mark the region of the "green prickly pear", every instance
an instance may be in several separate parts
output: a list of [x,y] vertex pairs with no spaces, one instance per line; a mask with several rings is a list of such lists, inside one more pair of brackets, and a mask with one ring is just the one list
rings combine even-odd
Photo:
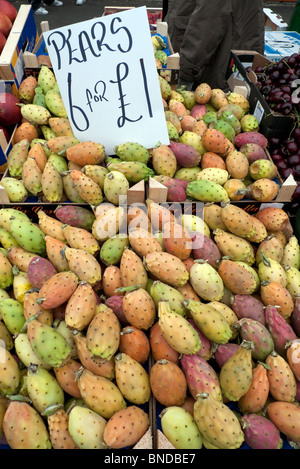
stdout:
[[219,344],[223,344],[227,343],[230,339],[232,335],[232,331],[228,322],[222,314],[217,310],[213,307],[207,304],[192,300],[184,300],[183,304],[187,309],[199,330],[210,340],[214,342]]
[[45,94],[45,103],[48,109],[54,116],[67,118],[67,114],[61,95],[53,89],[50,90],[48,90]]
[[68,170],[68,165],[67,161],[65,157],[54,153],[51,153],[51,154],[48,159],[48,161],[52,163],[53,165],[57,170],[60,174]]
[[[105,177],[109,172],[108,165],[109,167],[109,162],[106,168],[102,166],[94,165],[87,165],[83,166],[82,171],[84,174],[90,178],[99,185],[103,191]],[[119,162],[116,167],[112,164],[111,170],[118,170],[122,172],[126,175],[129,182],[134,182],[129,179],[131,178],[133,179],[137,177],[134,170],[132,172],[133,166],[131,165],[126,166],[126,171],[124,168],[123,171]],[[143,165],[144,173],[142,170],[142,174],[145,174],[146,179],[147,177],[145,168]]]
[[191,414],[183,408],[178,406],[169,406],[160,413],[162,430],[167,439],[171,442],[176,449],[202,449],[202,437],[195,421]]
[[206,151],[206,150],[202,142],[202,139],[200,135],[192,131],[185,131],[180,135],[179,140],[180,143],[184,143],[188,145],[190,145],[196,149],[201,156],[203,156]]
[[168,301],[171,311],[181,315],[182,316],[186,316],[186,310],[183,304],[184,298],[182,294],[175,288],[171,286],[160,281],[154,281],[150,289],[150,294],[157,308],[160,301]]
[[27,322],[27,335],[34,351],[42,361],[53,367],[59,367],[69,355],[71,351],[69,345],[64,337],[59,332],[49,325],[42,323],[36,319],[32,319]]
[[262,258],[264,259],[259,263],[258,268],[258,274],[261,282],[268,281],[272,281],[278,283],[284,287],[286,287],[287,283],[287,279],[285,269],[277,260],[266,257],[263,253]]
[[147,164],[148,161],[150,157],[150,154],[146,148],[142,145],[138,143],[132,142],[126,142],[124,143],[119,145],[115,148],[115,152],[118,157],[122,160],[127,161],[138,161]]
[[190,355],[194,354],[201,349],[201,341],[199,336],[196,331],[188,321],[181,315],[171,311],[169,303],[165,301],[160,301],[158,305],[159,326],[163,336],[170,346],[179,353]]
[[80,450],[81,449],[91,450],[100,449],[108,449],[103,439],[103,435],[107,422],[103,417],[94,411],[86,407],[75,405],[69,412],[68,430],[72,438]]
[[46,247],[44,238],[44,234],[41,229],[29,220],[21,220],[18,218],[13,218],[11,221],[11,233],[17,241],[21,247],[27,251],[43,256],[46,252]]
[[14,344],[15,350],[18,357],[25,366],[27,368],[33,363],[48,370],[50,370],[52,367],[41,360],[34,351],[27,336],[26,332],[20,333],[15,337]]
[[194,405],[194,419],[203,438],[209,443],[215,447],[221,449],[236,449],[240,448],[244,441],[244,435],[238,419],[235,413],[230,408],[207,393],[203,393],[198,395],[197,399]]
[[300,276],[300,270],[293,266],[286,266],[285,270],[287,281],[286,287],[290,294],[294,297],[299,294]]
[[14,144],[7,157],[7,166],[11,177],[20,178],[22,174],[22,169],[23,165],[27,158],[29,150],[30,143],[28,139],[24,139]]
[[90,409],[94,411],[106,419],[110,418],[117,412],[122,409],[126,408],[126,402],[118,387],[110,380],[102,376],[98,376],[83,368],[78,373],[77,382],[83,399]]
[[7,442],[12,449],[51,449],[52,447],[47,428],[43,419],[37,411],[32,406],[25,402],[12,401],[9,405],[4,417],[3,426],[4,432]]
[[174,124],[170,121],[166,121],[166,123],[169,139],[171,141],[177,141],[179,138],[179,133],[177,129]]
[[233,141],[235,137],[236,134],[234,129],[231,124],[222,118],[218,120],[217,120],[210,124],[210,128],[216,129],[217,130],[221,132],[225,137],[231,141]]
[[43,107],[47,109],[47,107],[45,103],[45,96],[43,90],[41,86],[37,85],[35,88],[35,92],[34,97],[32,103]]
[[51,140],[49,139],[53,138],[57,137],[56,133],[48,126],[50,125],[42,125],[40,126],[44,139],[47,140]]
[[4,323],[11,334],[15,334],[20,332],[24,325],[26,320],[24,315],[24,311],[23,304],[17,300],[13,298],[6,299],[0,300],[0,312]]
[[232,401],[238,401],[248,390],[252,381],[252,350],[253,346],[252,342],[243,341],[236,352],[229,358],[221,368],[220,377],[220,383],[223,395]]
[[25,213],[13,208],[1,208],[0,211],[0,227],[8,231],[9,232],[11,232],[11,221],[15,218],[20,218],[18,219],[29,221],[28,217]]
[[27,199],[28,195],[27,189],[22,181],[16,178],[10,177],[3,177],[1,181],[1,185],[5,190],[8,198],[10,202],[23,202]]
[[116,383],[122,394],[126,400],[137,405],[142,405],[149,401],[151,394],[150,382],[148,373],[140,363],[126,353],[118,353],[115,357],[115,375]]
[[9,287],[13,284],[13,277],[12,266],[10,262],[5,255],[4,255],[1,250],[0,255],[0,288],[4,289],[4,290]]
[[54,165],[52,161],[48,159],[43,171],[41,181],[43,194],[50,203],[58,202],[62,199],[63,195],[63,183],[62,176]]
[[288,241],[284,248],[283,255],[281,262],[282,265],[285,269],[288,265],[289,266],[293,267],[299,270],[300,268],[300,247],[299,242],[296,236],[291,236]]
[[278,172],[277,167],[273,161],[265,159],[258,159],[251,164],[250,163],[249,170],[249,175],[250,175],[252,179],[256,180],[264,178],[273,179],[277,176]]
[[215,182],[207,180],[194,180],[196,181],[189,182],[187,186],[186,191],[187,196],[200,201],[205,202],[229,202],[229,197],[227,191],[219,184]]
[[46,65],[42,65],[38,76],[38,84],[41,88],[42,89],[44,94],[46,94],[48,90],[52,89],[56,83],[56,79],[54,74]]
[[129,246],[129,242],[128,237],[123,236],[119,234],[105,241],[101,247],[100,252],[100,260],[107,266],[112,265],[116,265],[120,262],[124,249]]
[[[107,165],[107,169],[110,171],[117,171],[121,172],[125,176],[129,183],[135,184],[143,180],[148,181],[150,177],[154,176],[154,171],[145,164],[141,162],[135,161],[137,162],[131,161],[112,161],[116,159],[112,159]],[[105,176],[108,173],[106,172]],[[85,172],[86,175],[86,171]]]
[[41,414],[45,411],[47,407],[54,405],[64,405],[64,394],[63,390],[56,379],[51,372],[35,364],[31,364],[28,368],[27,373],[27,385],[28,395],[31,400],[33,405],[37,411]]
[[36,104],[25,104],[21,106],[21,111],[22,117],[32,124],[42,125],[46,125],[51,115],[50,111],[44,107]]

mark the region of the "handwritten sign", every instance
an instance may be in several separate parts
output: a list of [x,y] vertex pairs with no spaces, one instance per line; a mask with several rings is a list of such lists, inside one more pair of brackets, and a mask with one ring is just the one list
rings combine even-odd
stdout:
[[146,6],[133,9],[44,32],[45,41],[65,107],[75,136],[82,141],[92,140],[103,144],[108,155],[115,154],[114,149],[117,145],[127,142],[137,142],[150,149],[158,143],[169,144],[169,140],[163,107],[146,9]]

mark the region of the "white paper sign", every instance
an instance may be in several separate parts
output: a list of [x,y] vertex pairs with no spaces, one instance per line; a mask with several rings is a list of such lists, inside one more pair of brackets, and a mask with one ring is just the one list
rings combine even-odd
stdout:
[[126,11],[51,30],[44,33],[46,46],[74,134],[81,141],[95,141],[104,145],[107,155],[115,154],[114,149],[117,145],[127,142],[137,142],[149,149],[159,143],[170,144],[165,117],[146,10],[145,6]]

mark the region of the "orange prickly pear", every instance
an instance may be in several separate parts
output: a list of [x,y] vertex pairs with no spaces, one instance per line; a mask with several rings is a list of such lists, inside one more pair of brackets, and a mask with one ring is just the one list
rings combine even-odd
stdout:
[[63,249],[67,247],[65,243],[53,237],[46,235],[44,239],[46,244],[46,252],[48,260],[52,263],[58,272],[65,272],[70,270],[69,267],[68,262],[63,254]]
[[148,330],[153,324],[155,320],[156,315],[156,311],[155,304],[152,298],[148,292],[143,288],[138,285],[130,287],[124,287],[116,291],[121,292],[126,292],[123,300],[122,307],[123,312],[125,317],[129,324],[139,329]]
[[254,235],[256,230],[254,225],[253,216],[251,215],[241,208],[232,204],[233,203],[228,203],[222,207],[221,215],[224,223],[229,231],[234,234],[243,238],[248,238]]
[[122,409],[126,408],[126,402],[118,387],[108,379],[104,377],[95,375],[91,372],[83,368],[77,373],[77,381],[82,397],[82,398],[90,409],[99,414],[106,419],[110,418],[117,412]]
[[61,305],[67,301],[72,295],[76,289],[78,284],[78,278],[76,274],[70,271],[68,272],[60,272],[52,276],[45,282],[40,290],[38,295],[37,302],[47,309],[52,309]]
[[65,319],[66,323],[69,328],[78,330],[80,331],[86,328],[94,317],[96,313],[96,308],[97,302],[95,293],[91,285],[84,281],[78,282],[78,284],[76,289],[72,295],[67,302],[65,310]]
[[163,336],[158,321],[153,324],[150,330],[149,340],[150,342],[151,351],[153,358],[156,362],[163,359],[174,362],[175,364],[179,364],[179,358],[180,354],[170,346]]
[[160,252],[163,250],[158,240],[153,236],[151,234],[147,229],[139,228],[129,232],[129,241],[130,245],[136,254],[143,257],[152,252],[158,251]]
[[65,243],[66,241],[62,228],[62,223],[58,220],[48,215],[47,215],[42,209],[38,211],[38,222],[39,226],[45,235],[47,235],[55,238]]
[[81,363],[76,360],[71,358],[71,359],[62,364],[60,367],[54,367],[53,370],[57,381],[60,386],[67,394],[76,398],[81,398],[81,396],[76,379],[76,374],[80,367],[81,367]]
[[267,371],[270,388],[270,393],[273,398],[278,401],[290,402],[294,402],[295,400],[297,388],[296,383],[296,379],[290,366],[288,362],[276,352],[274,351],[266,358],[265,362],[268,367]]
[[47,156],[43,148],[43,145],[39,142],[35,142],[29,150],[28,154],[28,158],[34,158],[40,170],[43,171],[47,162]]
[[4,417],[3,426],[4,432],[7,442],[12,449],[51,449],[52,447],[47,428],[43,419],[37,411],[32,406],[25,402],[12,401],[9,405]]
[[147,198],[146,203],[148,212],[148,217],[154,230],[158,231],[156,230],[162,231],[162,229],[165,223],[176,221],[174,214],[164,206],[157,203]]
[[7,258],[12,265],[16,265],[20,271],[27,272],[29,264],[33,258],[37,257],[38,256],[34,253],[28,251],[19,246],[11,246],[7,251]]
[[58,137],[54,137],[47,140],[46,147],[53,153],[59,154],[63,154],[64,155],[67,149],[68,148],[80,142],[78,139],[73,136],[56,136]]
[[140,363],[125,353],[118,353],[115,357],[115,375],[116,383],[122,394],[126,400],[137,405],[142,405],[149,401],[151,394],[149,376],[147,372]]
[[165,252],[154,252],[147,255],[145,259],[145,265],[148,271],[159,280],[170,285],[174,287],[178,287],[182,286],[187,282],[189,278],[189,274],[185,266],[181,260],[177,257],[169,253]]
[[41,307],[36,301],[38,297],[38,292],[33,289],[26,292],[24,296],[23,309],[25,319],[27,320],[31,317],[39,313],[39,314],[37,319],[41,322],[43,322],[51,326],[53,321],[53,314],[51,310]]
[[53,131],[54,131],[57,136],[67,136],[74,137],[73,131],[71,127],[69,119],[64,117],[50,117],[48,121],[48,124]]
[[90,205],[97,206],[103,201],[103,196],[102,191],[99,185],[89,177],[80,171],[76,170],[71,170],[71,172],[69,173],[77,191],[79,196],[87,203]]
[[245,413],[258,413],[264,408],[268,398],[269,394],[269,383],[267,373],[267,368],[264,363],[258,363],[256,367],[253,369],[252,378],[251,384],[247,392],[239,399],[238,404],[241,411]]
[[122,329],[120,336],[120,343],[119,348],[120,352],[128,355],[137,361],[142,364],[146,363],[150,353],[150,343],[148,338],[146,334],[141,330],[135,327],[131,326],[127,326]]
[[174,405],[178,405],[179,406],[183,404],[187,395],[187,382],[184,373],[178,365],[165,359],[157,361],[151,368],[150,373],[150,382],[151,390],[155,398],[163,405],[167,407]]
[[289,365],[292,370],[295,377],[298,382],[300,378],[299,352],[300,344],[299,339],[295,339],[286,343],[286,353],[287,361]]
[[92,357],[99,357],[108,360],[115,354],[119,347],[121,330],[119,321],[118,321],[117,317],[112,310],[106,307],[102,308],[100,304],[95,315],[88,326],[86,334],[88,351],[89,350]]
[[247,392],[250,387],[252,379],[252,354],[251,350],[252,346],[252,342],[243,341],[236,352],[231,356],[221,368],[220,377],[220,383],[223,395],[232,401],[237,401]]
[[85,250],[94,256],[100,249],[99,243],[89,231],[83,228],[76,227],[66,224],[61,225],[61,229],[68,245],[72,248],[76,248]]
[[165,250],[169,253],[172,254],[182,260],[187,259],[190,255],[192,251],[192,240],[191,236],[186,228],[180,225],[182,224],[171,222],[173,223],[166,223],[163,228],[163,242]]
[[244,262],[236,261],[232,261],[228,259],[223,258],[220,263],[218,267],[218,272],[223,281],[226,288],[234,294],[241,295],[250,295],[258,290],[260,283],[260,279],[255,269],[248,264]]
[[109,420],[105,426],[103,435],[104,441],[109,448],[116,449],[124,448],[126,447],[135,445],[142,437],[146,433],[150,423],[148,414],[140,408],[134,405],[132,405],[115,413]]
[[105,150],[103,145],[99,143],[90,141],[81,142],[71,146],[66,149],[66,157],[68,160],[81,166],[90,165],[95,165],[99,164],[103,162],[105,158]]
[[215,447],[221,449],[236,449],[240,448],[244,441],[244,435],[238,419],[234,412],[227,406],[220,401],[214,398],[207,393],[198,394],[194,407],[194,418],[201,434],[206,441]]
[[118,295],[122,297],[123,293],[115,293],[116,289],[123,287],[121,276],[121,273],[119,267],[115,266],[110,266],[106,267],[103,273],[102,280],[102,288],[104,293],[106,297],[111,297],[109,296]]
[[300,443],[300,409],[298,405],[293,403],[286,402],[280,401],[272,402],[267,406],[267,415],[269,419],[273,422],[280,432],[286,436],[288,440],[298,444]]

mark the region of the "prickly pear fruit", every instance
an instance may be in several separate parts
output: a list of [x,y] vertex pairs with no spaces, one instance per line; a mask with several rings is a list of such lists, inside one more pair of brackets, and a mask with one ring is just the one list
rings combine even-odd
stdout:
[[203,393],[198,396],[194,406],[194,417],[201,435],[212,445],[220,449],[236,449],[240,448],[244,441],[244,435],[238,419],[234,412],[227,406],[218,400],[215,399],[207,393]]
[[61,175],[52,162],[48,160],[43,171],[42,176],[42,187],[43,193],[47,200],[52,203],[61,201],[63,194],[63,181]]
[[46,244],[46,252],[48,260],[53,264],[57,272],[65,272],[69,270],[69,266],[67,260],[63,254],[63,250],[67,245],[61,241],[53,237],[46,235],[44,239]]
[[187,196],[198,200],[204,202],[228,202],[229,200],[228,194],[226,190],[219,184],[215,182],[207,180],[197,180],[188,183],[186,191]]
[[0,260],[1,264],[0,271],[0,288],[5,289],[9,287],[13,284],[13,278],[12,265],[7,257],[1,252],[0,253]]
[[293,402],[295,401],[296,391],[296,379],[290,366],[286,360],[277,353],[278,352],[272,351],[265,361],[265,362],[268,367],[267,371],[270,389],[270,394],[276,401]]
[[202,137],[202,142],[207,152],[208,151],[209,151],[222,155],[227,151],[228,147],[228,143],[226,138],[224,134],[219,130],[211,128],[208,128],[204,133]]
[[223,259],[220,263],[218,268],[218,272],[222,279],[225,286],[230,291],[235,294],[239,294],[243,295],[246,294],[250,295],[255,292],[256,292],[259,287],[260,281],[258,276],[255,270],[245,262],[233,261],[227,259]]
[[106,425],[104,431],[104,441],[109,448],[118,449],[134,445],[139,441],[146,432],[149,427],[149,417],[147,413],[140,408],[134,405],[132,405],[115,413],[109,420]]
[[87,327],[93,318],[96,313],[96,306],[97,302],[95,293],[91,285],[86,282],[79,282],[76,289],[70,298],[68,299],[65,310],[65,320],[68,327],[72,329],[80,330],[80,331]]
[[118,349],[120,341],[120,335],[121,329],[117,317],[111,309],[105,308],[96,310],[96,314],[89,324],[86,332],[87,346],[92,356],[99,357],[108,360],[115,354]]
[[22,180],[16,179],[18,178],[8,177],[3,177],[1,181],[1,185],[5,190],[8,198],[10,202],[22,202],[26,200],[28,196],[28,192]]
[[206,262],[216,269],[221,258],[221,254],[219,249],[216,243],[210,238],[204,234],[196,231],[190,233],[193,245],[192,251],[194,259],[204,259],[208,261]]
[[149,375],[140,363],[125,353],[118,353],[115,357],[115,377],[117,385],[125,399],[130,402],[137,405],[142,405],[149,401],[151,393]]
[[254,296],[248,295],[241,295],[237,294],[232,296],[231,301],[231,306],[233,310],[239,319],[245,318],[249,318],[258,321],[265,326],[266,322],[265,317],[264,304],[259,299]]
[[76,170],[71,170],[70,176],[74,184],[76,190],[78,194],[86,203],[90,205],[97,206],[103,201],[103,196],[102,191],[100,187],[96,182],[86,175],[80,171]]
[[68,430],[71,437],[79,449],[93,450],[98,449],[108,449],[103,439],[103,434],[107,423],[106,419],[94,411],[86,407],[78,405],[75,405],[70,411],[68,415],[69,419],[68,424]]
[[146,203],[148,216],[152,226],[154,230],[157,230],[162,231],[164,224],[169,222],[176,221],[176,220],[172,212],[162,205],[159,204],[147,198]]
[[184,403],[187,393],[187,383],[183,372],[178,365],[168,360],[163,359],[158,361],[151,367],[150,374],[150,382],[151,390],[155,398],[163,405],[167,407],[175,405],[180,406]]
[[[27,251],[19,246],[11,246],[7,251],[7,258],[11,264],[17,266],[20,271],[27,272],[29,264],[34,257],[37,257],[35,253],[30,253],[32,252]],[[1,265],[5,265],[3,264],[1,263]]]
[[158,321],[153,324],[150,330],[149,341],[150,341],[151,351],[153,358],[156,362],[163,359],[174,362],[175,364],[179,364],[179,354],[176,350],[172,348],[166,340],[163,335]]
[[177,161],[175,156],[171,148],[166,145],[158,145],[153,149],[152,154],[152,163],[155,173],[160,175],[164,175],[168,176],[172,178],[176,172],[177,166]]
[[242,318],[236,323],[236,327],[238,328],[241,339],[247,341],[252,342],[253,346],[251,350],[253,358],[259,361],[263,362],[267,357],[274,349],[274,343],[271,335],[268,329],[262,324],[258,321],[248,318]]
[[261,282],[266,282],[266,281],[279,283],[283,287],[285,288],[287,284],[287,278],[285,270],[279,262],[274,259],[266,257],[263,253],[263,260],[259,263],[258,268],[258,274]]
[[100,249],[99,243],[89,231],[83,228],[75,227],[68,225],[63,224],[61,228],[66,243],[72,248],[85,250],[86,251],[95,256]]
[[265,417],[254,413],[250,413],[249,415],[243,415],[241,418],[241,424],[244,434],[245,439],[245,443],[252,449],[281,449],[283,444],[281,437],[280,432],[276,426],[269,419]]
[[190,255],[192,251],[192,241],[191,237],[189,233],[181,224],[177,223],[166,223],[163,228],[163,242],[166,252],[175,256],[181,260],[187,259]]
[[94,256],[88,252],[82,249],[70,248],[68,247],[64,249],[64,255],[68,262],[69,267],[72,273],[77,276],[79,280],[89,282],[95,289],[101,280],[102,273],[100,265]]
[[222,207],[221,212],[222,221],[226,226],[229,231],[234,234],[243,238],[249,238],[254,235],[256,231],[252,215],[251,215],[241,208],[230,203],[229,203]]
[[56,308],[64,303],[69,299],[76,289],[78,284],[78,279],[77,275],[72,272],[59,272],[49,278],[42,286],[39,292],[39,295],[37,300],[39,304],[41,304],[43,308],[50,309]]
[[106,419],[110,418],[118,411],[126,407],[126,403],[120,391],[116,385],[108,379],[104,377],[95,375],[88,370],[82,369],[78,374],[78,385],[83,399],[89,408]]
[[111,380],[115,378],[114,363],[114,359],[107,360],[96,357],[92,357],[87,347],[87,343],[86,336],[80,332],[74,331],[74,339],[79,360],[82,365],[86,369],[90,371],[95,375],[102,376],[106,378]]
[[[175,156],[177,162],[179,166],[186,168],[190,168],[195,167],[200,163],[201,157],[200,153],[191,145],[186,144],[181,142],[170,142],[169,148],[170,148]],[[175,175],[171,176],[172,177]]]
[[287,343],[297,338],[295,332],[290,324],[284,319],[275,306],[267,305],[265,311],[266,325],[273,339],[275,351],[282,356],[286,358],[286,347]]
[[47,124],[49,119],[51,116],[51,114],[49,110],[40,105],[36,104],[28,103],[30,104],[25,104],[21,106],[21,114],[24,119],[32,124],[43,125]]
[[10,176],[14,178],[20,178],[22,174],[22,170],[24,162],[26,161],[28,156],[29,148],[30,143],[28,139],[24,139],[14,144],[7,157],[7,165],[9,172]]
[[140,363],[140,364],[144,364],[148,359],[150,352],[150,343],[148,338],[146,334],[141,330],[132,326],[125,326],[121,331],[120,336],[120,340],[119,349],[121,353],[124,353]]
[[299,380],[300,375],[299,358],[299,339],[295,339],[286,343],[286,358],[289,365],[292,370],[295,377],[298,382]]
[[65,243],[66,241],[64,234],[62,230],[62,223],[54,217],[47,215],[42,209],[38,211],[38,223],[40,228],[43,232],[44,234],[55,238]]
[[185,375],[187,381],[187,385],[190,393],[195,400],[197,399],[197,394],[201,393],[206,392],[213,396],[216,399],[222,401],[222,394],[220,386],[219,379],[215,371],[208,362],[196,354],[194,355],[183,355],[180,361],[181,368],[182,368]]
[[71,436],[68,429],[69,423],[69,414],[63,409],[58,406],[53,408],[53,413],[49,414],[47,412],[47,421],[49,432],[50,439],[53,449],[79,449],[79,448]]
[[224,291],[224,285],[222,279],[215,268],[211,266],[207,261],[198,260],[193,265],[190,270],[190,282],[193,288],[199,297],[207,301],[219,301],[223,297]]
[[92,225],[95,220],[95,216],[92,211],[91,211],[86,208],[78,206],[70,205],[65,205],[63,206],[58,206],[55,210],[55,215],[58,220],[62,222],[62,224],[66,224],[72,226],[85,229],[91,231]]
[[143,257],[152,252],[161,251],[163,250],[158,240],[153,236],[151,234],[148,230],[142,228],[138,228],[133,230],[129,232],[129,242],[135,253],[142,257]]
[[57,136],[70,136],[74,137],[74,136],[70,123],[69,119],[64,117],[50,117],[48,123],[50,127],[53,130]]
[[[114,295],[116,289],[120,288],[123,286],[121,278],[121,275],[119,267],[115,266],[107,266],[103,273],[102,282],[102,288],[104,293],[106,297],[110,297]],[[115,294],[117,295],[122,295],[124,294],[118,293]]]
[[47,364],[56,367],[60,366],[69,355],[71,351],[69,344],[63,336],[52,327],[42,323],[35,319],[33,319],[27,323],[27,335],[34,351],[41,360]]
[[246,144],[253,143],[257,144],[258,145],[263,148],[263,149],[267,147],[268,143],[268,141],[266,137],[260,133],[255,131],[250,131],[246,132],[242,132],[236,136],[234,140],[234,144],[239,147]]
[[183,295],[176,289],[162,282],[158,281],[154,281],[152,285],[150,290],[150,294],[155,303],[157,308],[159,301],[168,301],[171,310],[183,316],[187,313],[182,303],[184,299]]
[[290,294],[294,297],[299,294],[300,276],[300,270],[292,266],[287,266],[285,269],[287,284],[286,282],[286,287]]
[[220,369],[224,365],[229,358],[235,353],[236,353],[239,348],[239,344],[229,342],[225,344],[217,344],[219,345],[213,347],[213,354],[216,361]]
[[256,251],[255,260],[256,258],[256,264],[259,265],[259,263],[263,261],[263,253],[267,258],[271,258],[276,260],[280,263],[281,263],[283,255],[283,246],[280,240],[274,236],[267,236],[259,245]]
[[287,402],[277,401],[268,404],[267,409],[267,415],[269,419],[273,422],[280,432],[286,436],[289,440],[299,444],[300,440],[300,427],[299,422],[300,410],[297,404]]
[[2,345],[0,349],[1,356],[0,369],[0,374],[1,378],[0,385],[0,394],[3,396],[13,395],[18,393],[19,388],[21,380],[21,374],[18,365],[17,361],[10,351],[6,349]]
[[255,215],[256,218],[262,222],[265,226],[266,230],[274,232],[281,231],[286,228],[289,222],[289,218],[287,214],[283,209],[277,207],[269,206],[259,210]]
[[28,279],[34,289],[35,288],[40,289],[45,282],[51,277],[58,273],[53,265],[48,259],[39,256],[35,256],[37,257],[33,257],[28,266],[27,273]]
[[30,405],[26,402],[11,401],[9,405],[4,417],[3,424],[4,435],[5,435],[7,442],[12,449],[51,449],[52,447],[48,431],[45,422],[38,412]]
[[290,317],[290,323],[293,329],[298,336],[299,336],[299,331],[300,309],[300,295],[296,294],[294,298],[294,308],[292,313]]
[[13,334],[19,333],[25,324],[24,309],[23,303],[22,303],[14,298],[10,298],[6,299],[0,300],[0,313],[3,321],[10,333]]
[[177,257],[169,253],[165,252],[154,252],[147,255],[145,259],[145,265],[147,270],[159,280],[170,285],[174,287],[178,287],[182,286],[187,282],[189,278],[189,274],[184,265],[182,261]]
[[[124,315],[128,323],[140,329],[147,330],[153,325],[155,319],[156,313],[155,304],[152,298],[148,292],[144,288],[140,288],[138,284],[137,286],[127,287],[124,288],[124,291],[128,290],[124,297],[122,306]],[[123,288],[120,290],[123,291]]]
[[210,340],[219,344],[222,343],[227,343],[230,339],[232,335],[232,331],[229,324],[222,314],[217,310],[211,306],[207,304],[202,303],[192,300],[184,300],[183,304],[187,309],[199,330]]
[[262,363],[258,363],[253,370],[251,384],[247,392],[239,399],[238,404],[240,410],[244,413],[257,413],[261,411],[264,407],[267,401],[269,394],[269,383],[268,379],[266,366]]
[[33,287],[28,278],[28,277],[27,273],[21,271],[15,266],[13,266],[13,272],[14,276],[13,283],[13,290],[14,298],[18,301],[23,304],[24,302],[24,297],[25,293]]
[[171,442],[176,449],[202,449],[202,438],[198,428],[191,414],[186,410],[178,406],[170,406],[162,411],[160,415],[162,430],[167,439]]
[[[120,262],[120,268],[122,283],[124,287],[127,287],[135,285],[139,285],[143,288],[145,288],[147,283],[148,277],[147,272],[140,257],[136,253],[130,249],[124,249]],[[153,253],[154,255],[157,253]]]
[[29,397],[31,400],[33,405],[37,411],[41,414],[51,405],[64,405],[64,393],[58,382],[55,377],[47,370],[34,364],[31,364],[28,369],[27,374],[27,388]]
[[266,282],[261,282],[260,291],[261,300],[265,306],[275,306],[283,318],[287,320],[292,315],[294,308],[294,302],[292,296],[289,291],[278,282],[270,281],[264,281]]
[[300,268],[300,246],[298,240],[296,236],[291,236],[288,241],[284,248],[283,257],[281,261],[281,264],[285,267],[290,266],[295,268],[299,270]]
[[218,247],[222,255],[225,256],[234,261],[243,261],[252,265],[255,260],[254,248],[248,240],[240,237],[231,233],[219,229],[213,230],[214,237],[214,241]]
[[150,157],[150,154],[146,148],[141,145],[137,143],[129,142],[127,142],[120,145],[118,145],[115,149],[116,155],[121,159],[127,161],[139,161],[145,164],[147,163]]
[[117,235],[105,241],[102,245],[100,251],[100,259],[106,266],[119,264],[121,258],[123,253],[124,249],[129,247],[129,242],[127,236]]
[[36,197],[42,193],[42,171],[39,167],[37,161],[33,157],[28,157],[26,161],[24,162],[22,170],[22,181],[27,191]]
[[76,374],[82,365],[76,360],[71,358],[68,360],[59,367],[55,367],[53,370],[57,381],[62,390],[67,393],[67,394],[76,398],[82,398],[76,381]]

